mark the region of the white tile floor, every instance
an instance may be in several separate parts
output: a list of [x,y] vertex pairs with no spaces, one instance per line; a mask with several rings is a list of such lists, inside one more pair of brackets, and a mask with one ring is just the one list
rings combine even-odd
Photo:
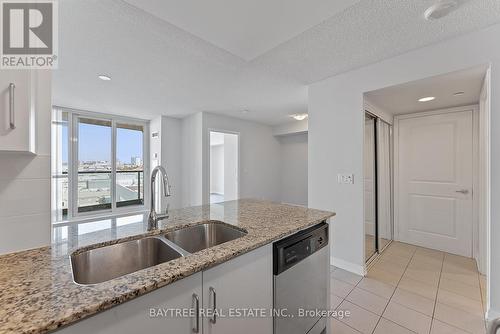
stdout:
[[485,278],[478,273],[474,260],[429,249],[414,246],[397,242],[393,242],[372,267],[364,278],[332,266],[331,279],[331,308],[339,310],[350,311],[351,315],[342,319],[332,319],[331,324],[332,334],[398,334],[409,333],[442,334],[485,334],[484,312],[485,296]]

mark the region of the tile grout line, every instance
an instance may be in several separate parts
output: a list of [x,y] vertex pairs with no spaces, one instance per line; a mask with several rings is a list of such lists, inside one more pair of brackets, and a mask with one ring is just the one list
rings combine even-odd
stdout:
[[439,275],[438,284],[435,297],[433,310],[431,318],[431,321],[430,332],[432,332],[432,329],[434,325],[434,321],[435,317],[434,317],[437,304],[437,300],[439,292],[441,281],[442,274],[444,266],[445,254],[443,254],[440,272]]
[[444,266],[445,254],[443,254],[443,259],[441,264],[441,268],[439,276],[438,284],[437,288],[436,293],[433,310],[432,314],[431,331],[432,329],[432,323],[434,320],[435,312],[438,301],[438,296],[441,283],[441,279]]
[[[413,331],[391,320],[378,315],[378,314],[361,306],[354,302],[352,302],[347,299],[350,294],[357,288],[380,298],[387,298],[371,291],[362,288],[360,285],[364,278],[369,277],[368,276],[363,277],[354,284],[352,284],[352,280],[348,282],[341,280],[343,283],[351,285],[352,287],[344,297],[340,298],[341,302],[336,309],[339,309],[340,305],[345,302],[348,302],[378,317],[378,320],[374,328],[371,333],[375,332],[381,321],[382,317],[384,320],[402,327],[413,333]],[[399,287],[401,282],[414,260],[415,260],[418,253],[418,247],[416,247],[409,258],[399,279],[395,287],[391,284],[386,284],[394,287],[394,289],[384,309],[381,313],[384,314],[387,308],[389,303],[394,302],[402,307],[407,308],[428,317],[430,316],[412,308],[398,303],[393,300],[396,291]],[[449,291],[441,286],[441,282],[443,278],[445,265],[446,253],[443,253],[439,272],[438,283],[436,287],[436,292],[434,296],[434,301],[433,310],[431,318],[430,331],[434,328],[435,313],[437,307],[439,291],[444,290]],[[480,292],[484,291],[483,287],[480,280],[481,278],[479,272],[476,271],[475,276],[479,283],[479,288]],[[340,322],[345,325],[357,333],[361,333],[357,329],[342,321]],[[460,329],[465,332],[471,333],[445,321],[443,323],[457,329]],[[480,298],[482,305],[483,297],[482,292]],[[464,283],[459,280],[450,280],[462,283]],[[396,267],[397,263],[390,263]],[[469,298],[466,296],[462,296],[460,297]],[[482,309],[484,312],[484,304]],[[454,290],[449,292],[454,293]],[[380,281],[382,283],[386,282]]]
[[[397,289],[403,277],[406,272],[408,267],[412,260],[416,252],[416,249],[418,248],[415,248],[408,262],[405,267],[405,269],[402,274],[395,288],[390,297],[386,306],[385,306],[383,311],[381,312],[382,314],[378,320],[376,325],[371,333],[373,334],[375,331],[380,322],[380,320],[383,316]],[[398,325],[402,327],[411,331],[411,330],[401,325],[396,323]]]
[[[350,293],[354,290],[362,279],[360,279],[356,285],[354,285],[353,289],[349,291],[350,292],[346,295],[347,296],[342,298],[342,300],[339,304],[335,309],[336,310],[338,310],[341,305],[346,301],[347,301],[346,298]],[[333,318],[338,321],[347,326],[356,332],[362,334],[362,333],[353,327],[348,324],[347,324],[339,319],[335,317]],[[341,280],[339,280],[345,283],[349,283],[347,282],[345,282]],[[337,297],[341,298],[338,296],[337,296]]]
[[[434,319],[445,324],[449,326],[460,330],[464,332],[466,332],[472,334],[472,333],[465,329],[461,328],[454,324],[449,323],[445,321],[437,319],[434,317],[435,309],[437,305],[437,295],[436,298],[433,314],[432,318],[431,331],[434,321]],[[443,261],[441,270],[440,277],[438,285],[438,289],[437,293],[439,293],[439,290],[442,273],[443,272],[446,255],[449,253],[444,253]],[[446,306],[454,308],[456,307],[445,304]],[[453,293],[453,291],[450,291],[446,289],[442,288],[443,290],[448,291]],[[485,324],[485,330],[486,328],[486,322]],[[468,297],[462,296],[463,297],[467,298]]]
[[[364,277],[365,276],[361,276],[361,278],[353,287],[343,299],[341,303],[334,310],[338,310],[340,306],[341,305],[345,302],[351,303],[352,304],[379,317],[379,318],[373,330],[374,332],[382,316],[375,313],[369,310],[368,310],[361,306],[351,301],[347,300],[347,298],[351,292],[353,292],[358,286],[361,282]],[[344,322],[339,319],[335,318],[338,321],[352,329],[358,333],[363,333],[361,332],[355,328]],[[359,288],[360,289],[369,293],[373,293],[369,291]],[[340,280],[338,280],[344,282],[344,283],[352,285],[348,282],[347,282]],[[373,294],[377,297],[384,298],[375,294]]]

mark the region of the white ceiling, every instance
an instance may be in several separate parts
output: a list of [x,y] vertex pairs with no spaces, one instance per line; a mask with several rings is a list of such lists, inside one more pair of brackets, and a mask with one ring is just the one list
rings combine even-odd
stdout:
[[[270,124],[275,124],[290,120],[286,114],[305,112],[307,108],[307,87],[293,79],[283,77],[251,65],[239,58],[170,24],[121,1],[107,0],[65,0],[59,2],[59,68],[53,72],[53,100],[56,105],[68,106],[87,110],[146,118],[162,115],[182,117],[192,113],[203,111],[217,112]],[[97,77],[101,72],[112,76],[112,81],[101,81]],[[242,114],[243,109],[249,109],[248,113]]]
[[[475,104],[479,102],[481,89],[487,68],[483,66],[473,68],[420,80],[365,93],[365,99],[370,103],[393,115],[455,107],[459,106]],[[419,98],[433,96],[437,99],[427,102],[418,102]],[[457,92],[464,92],[464,94],[459,96],[453,96]]]
[[[65,0],[59,2],[59,69],[53,72],[53,102],[58,105],[143,118],[165,115],[180,117],[199,111],[220,113],[273,125],[288,122],[288,114],[307,112],[307,84],[330,76],[474,30],[500,21],[500,0],[468,0],[456,11],[439,21],[427,22],[422,18],[424,10],[435,0],[333,1],[311,0],[307,1],[289,0],[290,8],[282,5],[282,0],[220,0],[202,1],[194,4],[194,0],[175,1],[127,0],[155,12],[154,16],[122,0]],[[96,79],[101,72],[112,76],[112,81],[106,82]],[[250,61],[246,61],[263,51],[267,52]],[[305,29],[323,20],[323,22],[301,33]],[[205,40],[198,37],[206,33]],[[174,25],[173,20],[184,28]],[[333,16],[325,20],[325,15]],[[244,109],[251,111],[243,114]]]
[[487,26],[500,21],[500,0],[456,0],[462,4],[458,9],[442,19],[434,21],[426,21],[423,17],[426,9],[438,0],[364,0],[265,54],[253,62],[270,70],[289,75],[305,83],[313,83],[334,75],[370,64],[434,43]]
[[340,12],[361,0],[272,0],[212,0],[208,1],[190,0],[124,0],[127,2],[223,49],[246,60],[251,60]]

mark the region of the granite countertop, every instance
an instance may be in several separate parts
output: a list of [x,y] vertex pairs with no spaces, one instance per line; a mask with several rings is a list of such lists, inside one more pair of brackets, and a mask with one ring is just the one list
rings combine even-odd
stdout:
[[[168,219],[160,221],[158,231],[147,232],[147,213],[57,225],[53,227],[53,238],[51,246],[13,253],[0,256],[0,333],[45,333],[89,316],[210,267],[221,263],[334,216],[334,213],[281,204],[265,201],[247,199],[216,204],[172,210]],[[85,286],[74,283],[71,270],[69,255],[74,251],[93,244],[103,245],[146,235],[154,235],[185,226],[198,224],[210,220],[218,220],[241,228],[249,232],[246,236],[205,250],[98,284]]]

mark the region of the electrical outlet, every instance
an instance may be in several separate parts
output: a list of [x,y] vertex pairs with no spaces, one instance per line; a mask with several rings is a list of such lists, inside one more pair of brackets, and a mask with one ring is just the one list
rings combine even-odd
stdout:
[[354,184],[354,174],[338,174],[337,179],[339,184]]

